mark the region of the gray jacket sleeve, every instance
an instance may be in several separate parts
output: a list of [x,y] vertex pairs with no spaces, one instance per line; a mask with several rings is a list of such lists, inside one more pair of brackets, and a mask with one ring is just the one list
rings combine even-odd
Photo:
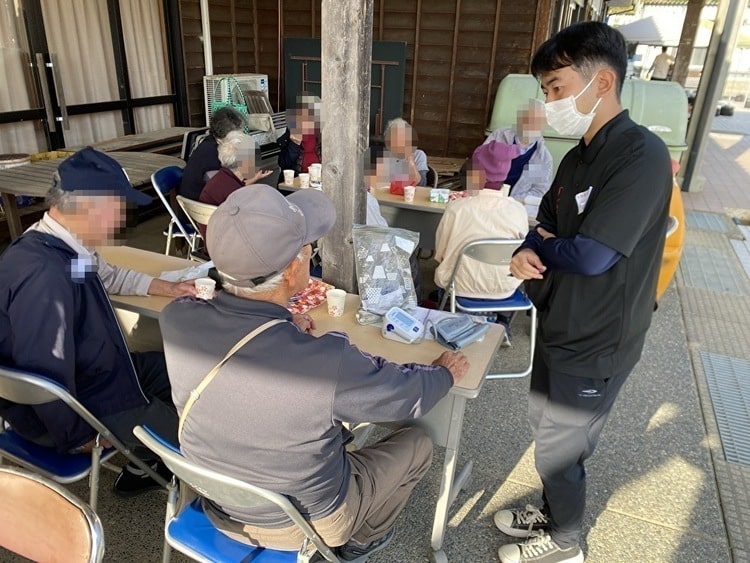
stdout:
[[383,358],[367,355],[349,343],[345,336],[335,333],[330,333],[320,338],[340,338],[341,351],[340,356],[338,379],[333,399],[333,417],[341,421],[356,423],[361,422],[388,422],[420,417],[427,413],[452,387],[453,379],[448,369],[439,366],[415,364],[407,364],[401,365],[389,362]]

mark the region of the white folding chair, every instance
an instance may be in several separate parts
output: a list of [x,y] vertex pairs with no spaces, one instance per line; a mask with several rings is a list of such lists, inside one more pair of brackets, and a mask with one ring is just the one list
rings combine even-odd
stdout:
[[0,546],[27,559],[35,561],[57,561],[63,559],[72,563],[94,563],[102,561],[104,554],[104,535],[100,519],[90,507],[61,486],[41,476],[10,467],[0,467]]
[[[160,457],[175,477],[170,485],[165,524],[165,543],[163,557],[165,563],[170,559],[170,546],[196,560],[208,562],[267,561],[297,563],[309,562],[316,551],[328,561],[335,563],[339,561],[330,548],[326,545],[300,513],[285,496],[247,483],[187,460],[175,446],[165,441],[146,427],[136,426],[133,433],[143,444]],[[190,503],[184,503],[179,512],[176,478],[202,496],[220,505],[246,508],[274,504],[281,509],[307,537],[298,551],[284,551],[252,546],[232,539],[215,528],[204,512],[200,497]]]
[[182,180],[183,173],[183,169],[177,166],[169,166],[160,169],[153,173],[151,178],[155,191],[163,205],[170,215],[170,221],[164,233],[167,239],[165,253],[168,256],[170,252],[172,239],[177,237],[184,238],[187,242],[191,249],[197,247],[197,240],[201,238],[200,233],[189,224],[182,223],[169,202],[170,194],[178,188]]
[[[192,228],[199,232],[199,225],[207,225],[210,218],[217,206],[200,202],[195,200],[189,199],[181,195],[177,195],[177,199],[178,203],[184,212],[190,222]],[[191,245],[190,252],[190,260],[203,260],[203,257],[198,254],[199,249],[196,241]]]
[[485,379],[503,379],[523,377],[531,373],[536,340],[537,311],[533,304],[520,287],[509,297],[501,299],[479,299],[460,296],[460,291],[456,290],[455,280],[460,270],[464,265],[466,258],[471,258],[480,262],[496,266],[509,266],[514,251],[523,243],[523,239],[509,239],[490,238],[472,241],[466,244],[460,251],[451,275],[450,281],[445,291],[439,308],[444,309],[447,300],[450,299],[450,308],[451,312],[459,311],[474,314],[483,314],[493,312],[501,313],[521,311],[530,311],[531,319],[530,347],[529,360],[526,368],[520,372],[509,372],[487,375]]
[[[28,405],[39,405],[61,400],[98,433],[91,454],[60,454],[54,448],[41,446],[25,439],[5,424],[0,423],[0,463],[3,457],[57,482],[64,484],[75,482],[90,476],[90,496],[89,503],[94,511],[97,509],[100,465],[119,473],[121,468],[109,464],[107,460],[119,451],[132,463],[144,471],[161,485],[166,487],[167,481],[147,465],[131,453],[130,449],[119,440],[83,405],[64,388],[56,382],[40,375],[5,367],[0,367],[0,398],[17,404]],[[108,441],[114,447],[104,450],[100,444],[101,439]]]

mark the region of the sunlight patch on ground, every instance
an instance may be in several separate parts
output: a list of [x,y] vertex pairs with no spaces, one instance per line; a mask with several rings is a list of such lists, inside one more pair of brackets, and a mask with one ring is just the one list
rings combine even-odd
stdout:
[[660,427],[665,425],[674,420],[678,415],[680,410],[678,405],[674,403],[663,403],[652,416],[649,421],[646,430],[648,432],[654,431]]
[[612,510],[646,522],[663,525],[667,522],[674,522],[673,527],[681,528],[688,527],[696,505],[704,487],[705,476],[701,470],[683,458],[675,456],[657,467],[651,469],[639,477],[635,477],[613,493],[607,504],[607,510]]

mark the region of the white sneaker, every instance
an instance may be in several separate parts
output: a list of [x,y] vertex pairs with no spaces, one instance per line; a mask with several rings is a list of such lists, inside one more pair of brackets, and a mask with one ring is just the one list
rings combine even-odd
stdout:
[[498,552],[501,563],[584,563],[583,553],[578,545],[562,550],[547,533],[542,531],[535,534],[525,542],[518,544],[509,544],[501,546]]
[[546,514],[540,509],[532,505],[526,505],[525,509],[512,509],[500,510],[494,514],[494,523],[499,530],[507,535],[514,537],[525,538],[531,537],[534,532],[545,529],[548,525],[548,519]]

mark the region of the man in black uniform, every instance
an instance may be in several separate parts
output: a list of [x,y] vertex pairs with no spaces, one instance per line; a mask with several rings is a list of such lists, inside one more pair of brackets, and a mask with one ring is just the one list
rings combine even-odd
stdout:
[[632,121],[619,100],[627,65],[626,43],[620,33],[600,22],[583,22],[564,29],[543,44],[533,58],[531,70],[540,80],[548,123],[562,134],[582,137],[578,145],[563,158],[550,190],[543,198],[538,216],[539,226],[529,234],[511,262],[512,275],[527,281],[540,313],[539,335],[530,385],[529,416],[535,442],[535,464],[543,484],[543,507],[501,510],[493,517],[498,528],[510,536],[528,538],[524,543],[503,545],[498,552],[503,563],[552,563],[584,561],[579,542],[585,505],[586,482],[584,462],[592,453],[617,395],[640,356],[653,311],[658,273],[665,239],[672,181],[669,153],[660,138]]

